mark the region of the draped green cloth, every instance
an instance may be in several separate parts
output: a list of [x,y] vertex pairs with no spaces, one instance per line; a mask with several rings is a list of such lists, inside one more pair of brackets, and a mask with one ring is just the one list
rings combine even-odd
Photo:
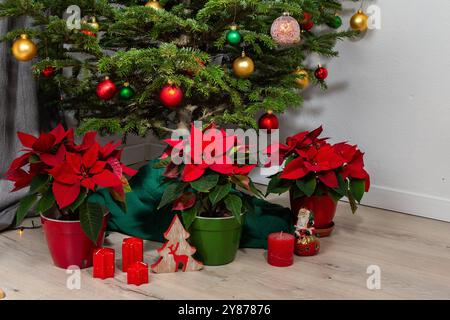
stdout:
[[[107,230],[119,232],[144,239],[162,242],[165,241],[163,234],[167,229],[173,217],[170,206],[157,210],[158,205],[165,189],[162,175],[163,169],[152,168],[156,160],[153,160],[139,170],[138,174],[130,180],[132,192],[126,194],[126,200],[127,208],[126,212],[115,202],[107,190],[101,190],[90,198],[90,202],[96,202],[108,208],[110,212],[110,217]],[[293,232],[292,215],[290,209],[253,197],[254,210],[247,212],[242,234],[240,247],[249,248],[267,248],[267,235],[274,232]]]

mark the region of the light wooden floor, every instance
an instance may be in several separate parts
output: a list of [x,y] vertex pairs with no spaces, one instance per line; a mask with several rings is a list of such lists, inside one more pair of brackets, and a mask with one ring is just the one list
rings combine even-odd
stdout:
[[[335,232],[331,237],[322,239],[322,248],[319,255],[312,257],[296,257],[293,267],[283,268],[270,267],[265,261],[264,250],[254,249],[240,249],[234,263],[220,267],[207,267],[200,272],[150,275],[150,284],[138,287],[126,285],[126,275],[121,272],[119,261],[115,278],[102,281],[91,277],[92,269],[82,270],[81,290],[70,290],[66,288],[67,271],[53,267],[41,229],[27,230],[20,238],[17,231],[9,231],[0,234],[0,289],[6,293],[6,299],[241,299],[450,299],[450,224],[362,206],[356,215],[352,216],[347,205],[343,202],[338,209]],[[369,265],[378,265],[381,270],[381,290],[368,290],[366,283],[369,276],[366,272]],[[145,250],[145,261],[151,263],[156,259],[155,249],[161,244],[146,241]],[[109,237],[107,245],[115,248],[119,260],[121,240],[124,236],[116,233]],[[278,202],[287,204],[285,199],[278,198]]]

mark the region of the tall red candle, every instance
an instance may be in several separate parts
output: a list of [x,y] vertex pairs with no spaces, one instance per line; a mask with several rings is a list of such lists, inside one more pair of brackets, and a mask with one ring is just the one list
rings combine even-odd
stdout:
[[294,235],[287,233],[280,232],[278,233],[273,233],[268,236],[268,251],[267,260],[269,264],[274,266],[283,267],[289,266],[293,264],[294,250],[295,239]]
[[99,248],[94,251],[93,256],[93,277],[96,278],[106,279],[107,278],[113,278],[115,270],[115,253],[114,249],[108,248]]
[[138,285],[144,284],[149,282],[149,275],[148,264],[141,262],[136,262],[130,265],[129,266],[127,272],[127,283],[130,284]]
[[127,272],[129,266],[134,263],[143,261],[143,240],[138,238],[124,238],[122,245],[122,271]]

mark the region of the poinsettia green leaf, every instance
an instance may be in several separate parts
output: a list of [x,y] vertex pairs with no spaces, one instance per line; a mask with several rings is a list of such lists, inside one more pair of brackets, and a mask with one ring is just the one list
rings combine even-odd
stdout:
[[234,194],[229,194],[224,200],[226,208],[233,214],[239,223],[241,223],[241,217],[242,203],[242,199],[238,196]]
[[305,177],[296,181],[296,184],[298,188],[308,196],[308,197],[313,195],[316,188],[317,184],[316,178],[314,174],[310,174]]
[[90,240],[95,243],[97,242],[97,239],[101,229],[103,220],[104,213],[102,208],[99,204],[95,203],[91,203],[85,200],[79,207],[81,227]]
[[264,195],[263,192],[258,189],[253,182],[253,181],[250,180],[249,187],[250,187],[250,191],[257,197],[262,199],[263,197],[264,199]]
[[351,193],[354,197],[357,202],[360,203],[365,191],[365,181],[362,179],[352,179],[350,182],[350,189]]
[[36,202],[38,198],[37,194],[33,193],[35,194],[29,194],[20,200],[18,208],[16,214],[16,226],[19,226],[27,215],[29,211],[33,206]]
[[297,155],[296,154],[292,154],[290,155],[287,157],[286,157],[284,165],[287,166],[290,162],[296,158],[297,158]]
[[182,217],[185,229],[188,230],[194,221],[199,211],[200,203],[197,203],[197,204],[190,208],[186,210],[182,211]]
[[333,189],[332,189],[328,191],[328,193],[335,202],[338,202],[343,196],[339,193],[337,192]]
[[69,206],[68,207],[68,208],[70,211],[75,212],[84,201],[86,200],[87,196],[87,190],[82,190],[75,201]]
[[306,196],[304,195],[306,194],[302,191],[296,186],[292,188],[291,189],[293,199],[297,199],[298,198]]
[[216,186],[219,180],[219,175],[217,174],[208,174],[210,175],[205,175],[199,179],[192,182],[190,182],[191,187],[197,191],[206,193]]
[[212,205],[214,206],[215,205],[224,198],[228,195],[232,188],[232,186],[230,182],[226,182],[228,183],[221,185],[217,185],[208,195]]
[[357,204],[355,199],[353,195],[352,196],[352,192],[349,191],[347,194],[347,198],[348,198],[351,209],[353,214],[357,211]]
[[40,158],[37,155],[33,154],[31,156],[30,154],[29,160],[28,160],[30,164],[32,164],[36,163],[41,162]]
[[153,168],[158,169],[164,168],[168,166],[169,165],[171,161],[171,157],[169,155],[168,157],[161,159],[153,165]]
[[178,198],[174,201],[172,208],[173,211],[181,211],[186,210],[190,208],[195,205],[196,201],[196,195],[192,192],[185,192]]
[[157,209],[159,209],[171,203],[179,197],[180,197],[184,190],[187,185],[186,183],[171,183],[166,189],[163,194],[159,205]]
[[255,212],[255,206],[253,201],[253,197],[251,195],[243,194],[242,193],[243,198],[243,202],[244,210],[242,211],[247,212]]
[[348,181],[347,179],[343,179],[341,175],[338,173],[336,175],[338,182],[338,188],[333,189],[342,196],[341,197],[346,195],[349,187],[348,185]]
[[244,189],[249,190],[250,190],[250,179],[248,176],[244,175],[233,175],[235,176],[231,176],[231,182]]
[[50,209],[51,208],[52,208],[55,203],[55,198],[51,189],[49,189],[44,193],[38,203],[36,208],[39,213],[44,213]]
[[269,182],[266,193],[266,196],[271,193],[281,194],[289,190],[291,186],[292,182],[288,180],[280,179],[280,177],[281,173],[272,178]]
[[124,183],[123,186],[124,193],[128,193],[132,192],[132,189],[129,183],[127,182],[128,183]]
[[44,190],[47,186],[50,179],[50,176],[48,175],[36,175],[32,180],[30,186],[30,190],[29,192],[30,194],[35,193],[39,193],[44,191]]

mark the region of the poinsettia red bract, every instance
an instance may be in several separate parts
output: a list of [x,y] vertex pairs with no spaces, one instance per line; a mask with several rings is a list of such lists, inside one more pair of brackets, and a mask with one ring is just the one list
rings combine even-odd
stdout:
[[135,175],[136,171],[124,165],[120,160],[122,151],[118,149],[122,142],[110,142],[102,147],[96,140],[96,132],[87,132],[79,145],[75,143],[73,129],[66,130],[61,124],[48,133],[41,133],[38,138],[26,133],[18,132],[18,137],[24,147],[24,154],[15,159],[11,164],[5,175],[7,179],[14,182],[13,192],[30,185],[35,176],[49,175],[52,179],[51,188],[57,204],[60,209],[64,209],[75,202],[83,188],[88,192],[95,192],[97,187],[108,188],[123,196],[124,192],[124,186],[127,182],[123,175],[131,176]]
[[[369,191],[370,185],[370,176],[364,168],[363,154],[355,145],[351,145],[345,142],[338,143],[333,145],[327,142],[328,138],[318,138],[322,132],[322,126],[310,132],[306,131],[287,138],[285,144],[276,143],[269,146],[266,150],[266,154],[279,156],[279,165],[286,161],[286,165],[280,173],[275,176],[279,179],[290,181],[295,189],[299,186],[304,189],[300,191],[310,194],[317,190],[320,194],[334,189],[336,196],[348,195],[352,190],[347,190],[355,187],[348,183],[352,180],[364,180],[365,192]],[[363,193],[354,191],[358,198],[362,196]],[[269,158],[268,166],[272,165],[272,161]]]
[[[247,175],[251,170],[255,168],[256,164],[241,165],[236,163],[229,154],[234,147],[241,146],[236,135],[228,135],[224,129],[217,130],[215,125],[211,125],[202,131],[193,124],[191,127],[189,138],[185,140],[181,139],[176,140],[170,139],[164,140],[169,146],[163,154],[162,159],[166,158],[175,151],[178,154],[184,156],[185,162],[181,172],[181,180],[185,182],[191,182],[197,180],[203,176],[208,169],[218,173],[231,176],[234,175]],[[177,167],[172,164],[166,167],[165,177],[176,177],[178,173]],[[206,131],[207,137],[203,136]],[[213,133],[208,135],[208,131]]]

